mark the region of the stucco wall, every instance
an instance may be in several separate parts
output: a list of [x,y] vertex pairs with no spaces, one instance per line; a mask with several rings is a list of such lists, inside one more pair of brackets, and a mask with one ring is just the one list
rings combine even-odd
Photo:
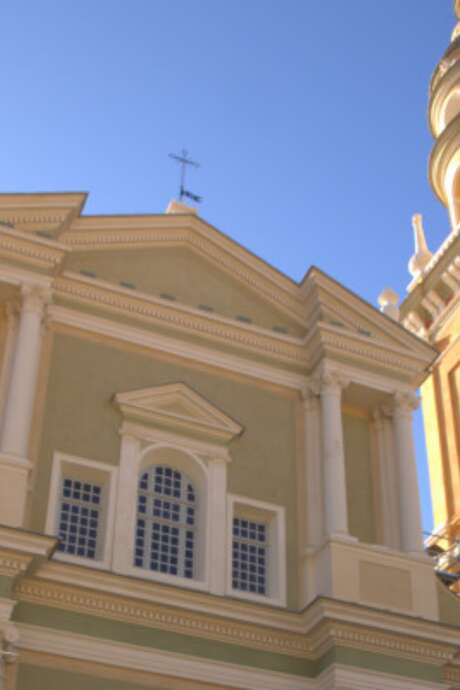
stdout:
[[121,350],[110,345],[68,335],[56,334],[51,353],[51,362],[33,497],[30,528],[44,530],[52,459],[55,451],[118,465],[120,450],[119,428],[122,418],[111,401],[116,393],[176,382],[185,382],[216,406],[243,425],[245,430],[241,437],[231,444],[232,461],[228,471],[228,488],[230,492],[273,503],[286,507],[289,605],[296,606],[297,531],[296,518],[296,430],[295,399],[238,379],[225,378],[217,373],[139,352]]

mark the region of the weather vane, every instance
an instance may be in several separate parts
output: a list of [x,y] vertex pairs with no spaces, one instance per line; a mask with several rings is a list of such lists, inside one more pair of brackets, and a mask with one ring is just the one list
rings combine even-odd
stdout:
[[202,202],[202,197],[187,190],[185,186],[185,179],[187,166],[192,166],[196,168],[200,167],[199,164],[188,157],[188,150],[183,149],[180,155],[172,154],[168,156],[178,162],[181,166],[180,177],[179,199],[181,202],[185,196],[198,203]]

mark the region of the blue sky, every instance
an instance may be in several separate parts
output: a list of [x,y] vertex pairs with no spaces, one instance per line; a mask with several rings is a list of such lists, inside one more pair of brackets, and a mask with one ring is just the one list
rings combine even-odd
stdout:
[[[373,303],[381,289],[389,284],[403,295],[408,281],[407,262],[412,250],[411,215],[422,211],[431,248],[436,248],[448,232],[447,214],[435,199],[427,181],[427,161],[431,144],[426,119],[428,81],[435,65],[448,43],[454,23],[452,0],[204,0],[78,0],[3,0],[0,9],[3,97],[0,112],[0,191],[89,190],[88,213],[123,213],[162,212],[177,190],[177,170],[167,153],[186,147],[203,165],[189,176],[189,188],[203,196],[202,216],[295,279],[300,279],[310,265],[315,264]],[[420,418],[416,424],[426,528],[430,526],[429,504]]]

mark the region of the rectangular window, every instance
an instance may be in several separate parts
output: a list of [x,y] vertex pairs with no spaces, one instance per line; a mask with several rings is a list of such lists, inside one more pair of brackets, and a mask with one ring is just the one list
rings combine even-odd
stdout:
[[59,539],[55,555],[56,559],[79,563],[91,563],[92,567],[101,568],[109,567],[111,560],[112,538],[114,516],[117,468],[97,461],[55,453],[53,460],[46,527],[46,533]]
[[228,496],[228,563],[227,590],[228,594],[239,598],[256,601],[278,606],[286,606],[286,552],[285,511],[284,507],[241,496],[229,495]]
[[232,585],[234,589],[263,595],[267,595],[268,553],[267,533],[269,532],[265,523],[235,517],[233,523],[232,568]]
[[58,551],[65,553],[87,558],[96,558],[101,537],[97,534],[101,524],[101,507],[103,491],[103,487],[97,484],[64,477],[61,484],[59,527],[58,535],[60,540],[58,547]]

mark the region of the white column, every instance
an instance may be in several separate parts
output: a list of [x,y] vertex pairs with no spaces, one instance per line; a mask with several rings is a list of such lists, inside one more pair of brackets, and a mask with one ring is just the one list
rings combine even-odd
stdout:
[[305,532],[307,553],[314,552],[323,541],[324,537],[324,515],[323,484],[321,460],[321,436],[320,413],[320,401],[314,390],[308,387],[303,393],[304,425],[304,472],[305,490],[304,494],[306,527]]
[[113,536],[114,541],[112,554],[113,562],[113,571],[121,573],[127,573],[133,566],[135,535],[135,527],[137,504],[137,490],[139,478],[139,463],[141,448],[141,443],[139,439],[128,434],[123,434],[121,443],[120,462],[118,474],[118,484],[116,502],[116,512]]
[[349,538],[345,462],[341,401],[342,389],[350,383],[337,373],[324,373],[320,380],[320,386],[322,445],[324,476],[324,496],[326,531],[328,536]]
[[224,595],[226,590],[226,575],[228,559],[227,548],[227,460],[223,458],[211,458],[208,464],[208,532],[209,536],[208,543],[208,566],[210,593],[217,595]]
[[41,287],[25,285],[22,289],[22,300],[16,344],[16,348],[6,401],[1,442],[1,452],[25,459],[28,453],[29,435],[31,426],[41,348],[42,334],[42,323],[45,306],[49,297],[48,292]]
[[423,546],[422,530],[416,461],[413,441],[412,412],[418,405],[418,401],[415,395],[409,393],[394,395],[393,420],[395,447],[398,467],[400,502],[401,549],[406,552],[413,553],[422,553]]

